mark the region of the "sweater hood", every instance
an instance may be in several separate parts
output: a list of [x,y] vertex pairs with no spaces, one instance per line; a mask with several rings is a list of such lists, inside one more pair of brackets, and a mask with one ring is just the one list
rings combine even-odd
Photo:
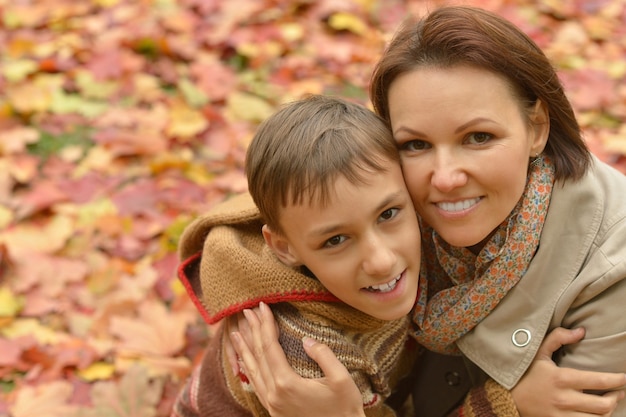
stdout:
[[179,278],[206,322],[213,324],[225,317],[256,306],[262,301],[268,304],[279,302],[319,302],[339,304],[335,307],[328,306],[324,308],[338,308],[343,310],[337,314],[346,314],[349,307],[344,305],[317,280],[281,263],[265,243],[261,230],[263,223],[259,213],[250,195],[246,193],[231,198],[215,207],[208,213],[199,217],[187,226],[182,235],[179,244],[179,255],[181,263],[178,269]]

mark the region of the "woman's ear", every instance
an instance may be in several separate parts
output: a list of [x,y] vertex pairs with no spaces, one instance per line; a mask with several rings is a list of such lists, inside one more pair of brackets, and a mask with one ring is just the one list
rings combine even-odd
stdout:
[[297,257],[293,252],[290,244],[286,237],[279,233],[272,231],[268,225],[263,225],[262,230],[263,236],[268,246],[275,254],[281,262],[288,266],[293,267],[301,265]]
[[533,140],[531,146],[531,156],[535,156],[543,152],[548,140],[550,129],[550,124],[549,111],[543,100],[538,99],[530,115],[531,126],[534,134]]

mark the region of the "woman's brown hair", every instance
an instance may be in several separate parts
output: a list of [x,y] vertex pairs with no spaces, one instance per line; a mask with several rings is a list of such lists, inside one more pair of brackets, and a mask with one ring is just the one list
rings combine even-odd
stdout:
[[376,112],[390,124],[388,95],[389,87],[398,76],[425,66],[436,67],[450,67],[458,65],[468,65],[487,70],[500,75],[508,81],[524,110],[531,109],[539,98],[547,107],[550,120],[550,133],[544,152],[555,162],[556,179],[577,179],[583,176],[590,164],[591,155],[584,141],[572,108],[554,68],[542,50],[524,33],[509,21],[491,12],[477,8],[464,6],[451,6],[439,8],[418,21],[408,21],[401,26],[384,52],[375,69],[370,83],[370,97]]

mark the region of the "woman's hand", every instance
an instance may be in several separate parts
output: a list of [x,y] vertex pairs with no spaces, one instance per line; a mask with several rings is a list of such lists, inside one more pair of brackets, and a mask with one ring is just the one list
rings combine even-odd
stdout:
[[[624,398],[624,385],[626,381],[626,375],[619,373],[606,373],[576,370],[569,368],[559,368],[552,360],[552,354],[562,346],[580,341],[584,337],[585,331],[581,328],[570,330],[563,328],[557,328],[550,333],[543,342],[534,361],[527,372],[511,392],[521,417],[560,416],[611,416],[616,407],[618,402]],[[608,392],[603,395],[587,394],[584,390]]]
[[300,417],[364,417],[361,394],[347,370],[328,347],[309,338],[303,339],[303,346],[308,355],[318,363],[324,373],[325,378],[313,379],[303,378],[295,372],[289,364],[282,348],[278,342],[278,332],[270,308],[262,302],[258,309],[244,311],[245,319],[240,317],[236,325],[232,319],[229,323],[232,347],[226,346],[227,354],[233,370],[238,371],[241,367],[252,384],[261,403],[273,417],[292,417],[296,415]]

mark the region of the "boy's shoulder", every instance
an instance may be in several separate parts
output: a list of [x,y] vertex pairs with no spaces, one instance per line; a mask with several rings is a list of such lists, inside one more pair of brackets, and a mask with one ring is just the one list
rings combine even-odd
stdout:
[[179,241],[179,253],[180,259],[185,260],[192,256],[202,249],[207,232],[214,227],[222,225],[234,225],[261,222],[259,211],[254,203],[250,194],[247,192],[230,197],[216,205],[212,209],[193,220],[185,229]]

